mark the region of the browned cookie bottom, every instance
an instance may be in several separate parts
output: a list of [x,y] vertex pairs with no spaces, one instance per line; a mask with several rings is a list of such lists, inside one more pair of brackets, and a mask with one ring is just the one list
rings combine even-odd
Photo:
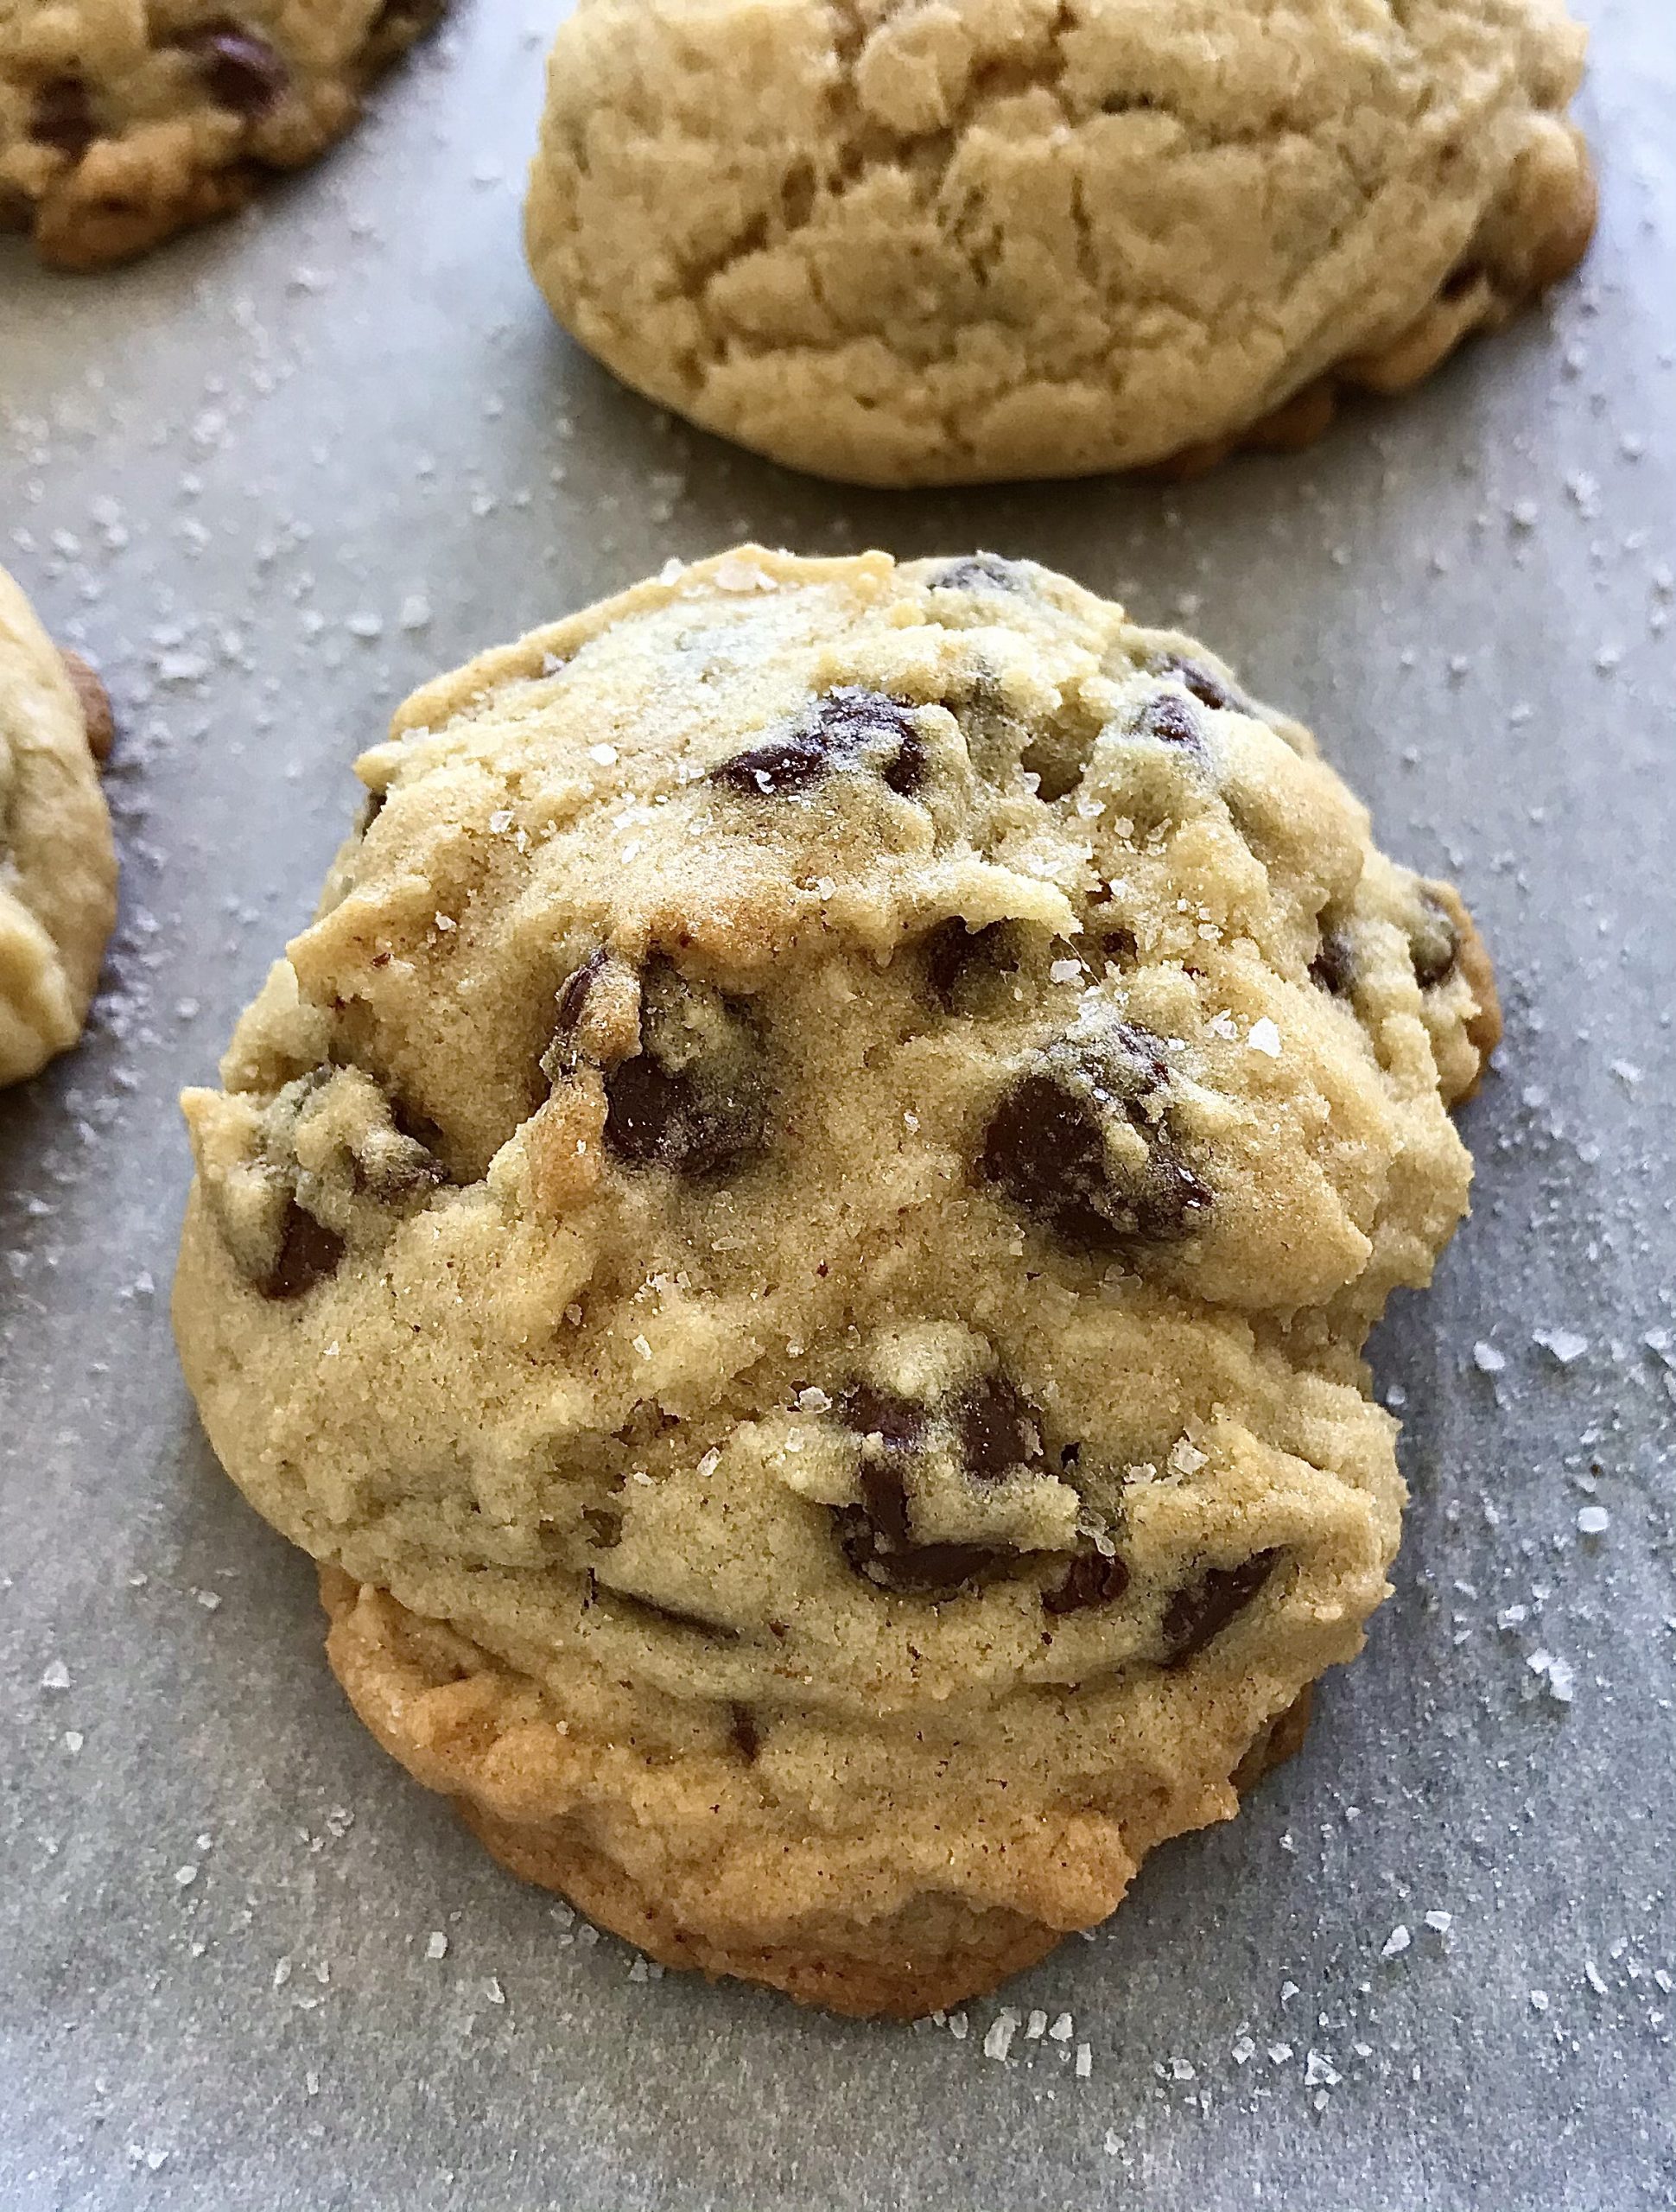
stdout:
[[[797,1941],[753,1944],[737,1934],[721,1937],[686,1923],[587,1840],[574,1814],[550,1821],[505,1818],[472,1793],[469,1779],[494,1733],[489,1711],[504,1706],[511,1677],[448,1628],[416,1617],[392,1598],[328,1566],[319,1571],[329,1662],[357,1713],[384,1747],[423,1783],[450,1796],[462,1818],[499,1863],[521,1878],[564,1895],[593,1920],[668,1967],[764,1983],[803,2002],[854,2017],[918,2018],[985,1993],[1044,1955],[1070,1931],[1007,1910],[979,1910],[954,1897],[919,1898],[906,1910],[867,1922],[835,1911],[825,1923],[803,1923]],[[1310,1719],[1312,1684],[1273,1719],[1245,1753],[1231,1780],[1244,1793],[1301,1749]]]

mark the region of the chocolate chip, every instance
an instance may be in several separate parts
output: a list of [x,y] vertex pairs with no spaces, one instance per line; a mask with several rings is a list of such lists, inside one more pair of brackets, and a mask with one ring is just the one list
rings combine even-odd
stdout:
[[28,135],[37,143],[50,146],[73,162],[79,161],[98,134],[89,86],[79,75],[67,73],[48,79],[37,89],[31,112]]
[[1230,1568],[1209,1568],[1198,1581],[1177,1592],[1165,1608],[1161,1626],[1165,1649],[1164,1663],[1170,1668],[1180,1667],[1205,1649],[1255,1597],[1273,1571],[1280,1555],[1278,1550],[1269,1548]]
[[1013,925],[1000,921],[972,932],[957,915],[937,925],[924,939],[927,982],[932,994],[946,1010],[967,1013],[978,1010],[971,1001],[986,998],[997,975],[1015,972],[1018,963]]
[[251,123],[259,119],[276,104],[289,84],[289,69],[271,45],[230,18],[220,18],[182,36],[177,42],[193,55],[212,99]]
[[[1170,1076],[1159,1039],[1137,1025],[1113,1020],[1096,1037],[1053,1048],[1001,1098],[985,1129],[978,1171],[1073,1250],[1119,1252],[1129,1245],[1174,1242],[1191,1234],[1211,1200],[1210,1191],[1178,1156],[1161,1116],[1146,1111]],[[1114,1160],[1107,1142],[1108,1127],[1123,1122],[1143,1135],[1147,1148],[1144,1164]]]
[[1173,677],[1203,704],[1214,709],[1248,712],[1247,701],[1216,674],[1197,661],[1181,654],[1165,653],[1156,657],[1150,664],[1152,672],[1163,677]]
[[925,1409],[912,1401],[860,1381],[849,1386],[839,1397],[838,1411],[846,1426],[864,1440],[878,1434],[886,1452],[911,1452],[919,1448],[924,1440],[926,1421]]
[[608,956],[604,947],[599,948],[568,976],[556,995],[556,1034],[562,1037],[573,1035],[579,1027],[593,986],[606,964]]
[[345,1254],[345,1240],[291,1199],[288,1199],[278,1255],[259,1287],[263,1295],[274,1300],[289,1300],[302,1296],[335,1272]]
[[1040,1417],[1008,1378],[1000,1374],[978,1377],[962,1391],[952,1408],[952,1421],[963,1467],[969,1477],[980,1482],[996,1481],[1041,1458]]
[[865,1579],[899,1594],[924,1595],[949,1594],[1000,1565],[1013,1565],[1016,1555],[982,1546],[952,1542],[914,1543],[910,1532],[905,1486],[898,1472],[876,1463],[864,1465],[861,1477],[864,1503],[836,1509],[835,1518],[840,1543],[850,1568]]
[[733,1743],[747,1764],[754,1764],[760,1751],[761,1736],[751,1708],[746,1705],[735,1702],[730,1707],[730,1733]]
[[1178,748],[1202,761],[1209,757],[1203,729],[1190,703],[1172,692],[1159,693],[1148,702],[1137,724],[1137,734]]
[[951,590],[969,591],[987,588],[1016,591],[1022,588],[1022,579],[1016,565],[994,554],[981,553],[948,563],[930,579],[930,590]]
[[1416,979],[1422,989],[1430,989],[1442,984],[1453,973],[1459,953],[1459,935],[1455,921],[1442,901],[1430,888],[1421,887],[1416,915],[1409,927],[1409,940]]
[[1354,995],[1357,965],[1352,942],[1348,933],[1341,929],[1325,929],[1322,934],[1319,950],[1309,969],[1311,979],[1317,987],[1337,997],[1348,999]]
[[1133,965],[1139,958],[1139,942],[1133,930],[1121,926],[1101,932],[1098,940],[1101,951],[1108,962],[1125,968]]
[[662,1165],[694,1179],[709,1175],[741,1161],[760,1147],[765,1112],[759,1044],[748,1010],[717,991],[688,984],[669,961],[658,957],[648,964],[641,983],[641,1050],[607,1075],[605,1143],[617,1158],[632,1166]]
[[924,783],[925,749],[905,705],[886,696],[856,687],[841,687],[814,702],[802,721],[790,732],[748,749],[711,771],[712,780],[746,795],[777,798],[803,791],[829,773],[865,762],[876,768],[887,785],[900,795],[911,796]]
[[744,793],[777,798],[804,790],[824,776],[834,764],[818,731],[804,729],[752,747],[713,770],[711,779]]
[[1114,1602],[1123,1595],[1130,1580],[1129,1568],[1119,1556],[1104,1554],[1093,1548],[1073,1557],[1059,1583],[1043,1592],[1042,1603],[1048,1613],[1058,1616]]

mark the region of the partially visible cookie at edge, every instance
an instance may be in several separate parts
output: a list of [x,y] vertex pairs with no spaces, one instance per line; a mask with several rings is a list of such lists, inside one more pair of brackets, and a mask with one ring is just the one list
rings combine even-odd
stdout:
[[235,211],[250,199],[264,176],[312,162],[352,125],[371,79],[436,21],[444,0],[242,0],[232,10],[200,0],[155,0],[142,9],[117,0],[0,0],[0,220],[32,232],[41,260],[65,270],[90,270],[130,260],[180,232]]
[[766,12],[743,0],[583,0],[557,33],[525,219],[530,265],[558,320],[629,385],[696,423],[787,464],[843,480],[894,486],[1063,476],[1155,465],[1189,474],[1241,447],[1296,448],[1321,435],[1346,388],[1391,393],[1416,384],[1472,332],[1495,329],[1577,263],[1593,230],[1596,191],[1587,150],[1567,111],[1580,78],[1585,34],[1557,0],[1420,0],[1399,10],[1307,0],[1279,29],[1259,0],[1209,9],[1177,0],[952,0],[934,8],[789,0]]
[[1446,1110],[1476,1083],[1495,1025],[1465,910],[1373,844],[1366,814],[1297,723],[1256,702],[1215,656],[1027,562],[800,560],[747,546],[642,585],[426,685],[358,766],[369,799],[321,904],[238,1024],[216,1086],[186,1095],[197,1168],[175,1294],[181,1354],[214,1448],[261,1513],[321,1562],[333,1663],[368,1726],[421,1780],[454,1797],[494,1853],[672,1963],[749,1976],[845,2011],[911,2012],[960,2001],[1108,1913],[1154,1843],[1234,1813],[1239,1791],[1296,1741],[1309,1685],[1357,1650],[1399,1541],[1395,1423],[1368,1396],[1362,1344],[1393,1287],[1423,1285],[1465,1207],[1470,1161]]
[[111,732],[109,701],[96,674],[79,655],[56,650],[15,581],[0,569],[0,1085],[26,1079],[75,1042],[82,1029],[115,914],[116,862],[108,812],[98,779],[98,759],[109,751]]

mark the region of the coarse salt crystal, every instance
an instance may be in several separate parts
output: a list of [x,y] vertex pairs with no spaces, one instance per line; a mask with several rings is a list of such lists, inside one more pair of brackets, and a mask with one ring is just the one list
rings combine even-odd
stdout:
[[1050,2039],[1063,2043],[1070,2041],[1073,2032],[1073,2016],[1068,2012],[1061,2012],[1054,2019],[1047,2031]]
[[448,1937],[443,1930],[434,1930],[428,1935],[425,1955],[428,1960],[439,1961],[446,1956],[448,1948]]
[[1503,1372],[1508,1363],[1505,1356],[1487,1342],[1480,1340],[1474,1344],[1472,1356],[1476,1367],[1482,1373],[1493,1375]]
[[1008,2008],[1003,2008],[987,2030],[982,2046],[984,2055],[993,2060],[1004,2061],[1007,2058],[1014,2037],[1020,2022],[1020,2015]]
[[1272,1058],[1279,1058],[1282,1047],[1279,1032],[1272,1020],[1265,1015],[1253,1025],[1247,1039],[1249,1048]]
[[1083,973],[1080,962],[1073,958],[1056,960],[1051,963],[1049,973],[1051,982],[1057,984],[1064,984],[1076,982]]
[[62,1690],[70,1688],[70,1676],[67,1665],[60,1660],[54,1660],[46,1667],[41,1677],[41,1688],[48,1690]]
[[[1074,2063],[1074,2073],[1076,2079],[1090,2079],[1092,2069],[1092,2058],[1091,2045],[1085,2041],[1076,2044]],[[1108,2149],[1115,2147],[1108,2141]]]
[[1533,1332],[1535,1342],[1548,1351],[1556,1362],[1562,1365],[1570,1365],[1588,1351],[1590,1339],[1563,1328],[1551,1331],[1540,1330]]
[[1452,1912],[1439,1909],[1427,1911],[1425,1916],[1425,1923],[1427,1928],[1440,1935],[1446,1934],[1452,1925]]
[[610,743],[601,742],[589,747],[589,757],[595,763],[602,766],[611,766],[617,763],[619,756],[617,748]]
[[1381,1957],[1390,1959],[1398,1956],[1408,1950],[1412,1942],[1410,1931],[1406,1924],[1399,1923],[1391,1931],[1381,1948]]
[[1599,1505],[1590,1505],[1583,1508],[1578,1513],[1576,1524],[1579,1533],[1586,1536],[1594,1537],[1603,1535],[1609,1527],[1609,1514],[1607,1509]]
[[1026,2040],[1039,2040],[1045,2032],[1048,2023],[1048,2017],[1044,2010],[1032,2009],[1029,2014],[1025,2028]]

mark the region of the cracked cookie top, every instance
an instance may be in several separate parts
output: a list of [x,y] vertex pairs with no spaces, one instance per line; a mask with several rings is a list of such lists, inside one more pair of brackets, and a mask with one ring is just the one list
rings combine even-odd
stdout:
[[1247,436],[1296,441],[1323,426],[1336,380],[1391,390],[1422,376],[1470,330],[1495,324],[1575,262],[1593,224],[1587,156],[1565,114],[1580,73],[1584,35],[1557,0],[1419,0],[1399,10],[1328,0],[1187,7],[1181,0],[583,0],[557,34],[525,227],[532,272],[562,322],[631,385],[695,420],[785,462],[841,479],[892,485],[1077,474],[1219,451]]
[[0,1085],[27,1078],[76,1041],[83,1026],[115,913],[116,861],[96,757],[109,748],[111,713],[101,685],[84,662],[55,650],[16,582],[0,569]]
[[186,1096],[198,1167],[176,1294],[180,1344],[213,1440],[261,1511],[316,1555],[456,1630],[555,1701],[579,1789],[594,1747],[633,1744],[708,1794],[718,1761],[738,1785],[742,1713],[776,1809],[752,1814],[818,1886],[841,1833],[877,1880],[911,1896],[963,1835],[955,1885],[1001,1882],[974,1839],[997,1772],[1014,1783],[1015,1869],[1034,1866],[1073,1771],[1119,1834],[1140,1816],[1100,1763],[1121,1726],[1199,1802],[1320,1667],[1353,1649],[1397,1540],[1393,1425],[1362,1393],[1361,1341],[1393,1286],[1422,1283],[1464,1207],[1469,1164],[1445,1109],[1472,1087],[1495,1032],[1489,969],[1459,900],[1376,851],[1363,812],[1298,727],[1254,702],[1216,658],[1028,563],[796,559],[746,547],[658,580],[477,661],[415,695],[358,769],[371,797],[321,904],[238,1027],[216,1089]]

